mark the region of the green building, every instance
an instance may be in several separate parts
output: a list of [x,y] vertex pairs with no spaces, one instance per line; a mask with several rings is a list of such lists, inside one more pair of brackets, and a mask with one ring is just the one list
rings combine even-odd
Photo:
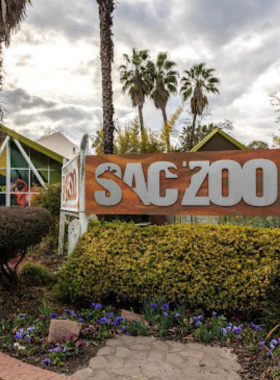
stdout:
[[47,148],[42,145],[27,138],[5,127],[0,126],[0,206],[29,206],[33,195],[37,193],[41,187],[48,183],[52,184],[61,182],[61,169],[64,157]]

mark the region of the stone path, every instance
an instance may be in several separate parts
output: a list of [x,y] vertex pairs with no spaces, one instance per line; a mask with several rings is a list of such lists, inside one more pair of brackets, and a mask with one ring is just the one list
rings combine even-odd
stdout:
[[237,372],[242,368],[237,361],[236,355],[232,353],[230,349],[213,347],[195,343],[183,344],[171,341],[164,342],[151,337],[135,337],[123,335],[118,335],[115,339],[107,340],[105,345],[89,363],[89,367],[77,372],[72,376],[80,380],[165,380],[169,379],[176,380],[242,380]]

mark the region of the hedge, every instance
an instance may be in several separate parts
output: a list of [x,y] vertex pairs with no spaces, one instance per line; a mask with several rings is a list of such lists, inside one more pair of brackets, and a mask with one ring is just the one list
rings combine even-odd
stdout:
[[60,272],[57,291],[63,298],[76,301],[103,300],[112,296],[122,299],[141,301],[145,299],[155,299],[161,295],[167,300],[186,301],[191,307],[200,306],[207,310],[225,310],[233,312],[249,312],[264,304],[276,286],[279,278],[280,256],[280,231],[276,229],[264,229],[235,226],[171,225],[141,228],[132,224],[116,223],[92,223],[88,232],[81,239],[76,249]]
[[28,207],[2,207],[0,211],[0,281],[4,286],[7,282],[13,284],[17,283],[17,267],[24,258],[29,248],[39,243],[44,236],[48,233],[51,223],[51,217],[48,211],[42,208]]

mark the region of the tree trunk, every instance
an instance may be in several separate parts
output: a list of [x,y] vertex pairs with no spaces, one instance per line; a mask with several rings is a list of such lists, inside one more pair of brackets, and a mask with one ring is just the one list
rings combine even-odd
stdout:
[[[166,126],[168,122],[166,110],[166,108],[162,108],[162,112],[164,121],[164,126]],[[168,133],[167,142],[166,140],[167,146],[167,152],[170,152],[170,145],[171,147],[170,140],[170,133]]]
[[145,134],[144,126],[143,111],[143,105],[138,105],[139,119],[140,121],[141,135],[143,141],[144,132]]
[[111,73],[114,54],[114,48],[112,38],[112,28],[113,22],[112,15],[114,8],[114,0],[97,0],[99,7],[100,29],[100,54],[101,60],[102,82],[102,92],[103,114],[103,128],[104,150],[104,154],[113,154],[114,152],[113,136],[114,130],[114,123],[113,119],[114,113],[113,99],[112,82],[112,78]]
[[192,127],[191,136],[189,148],[189,151],[193,148],[194,144],[194,137],[196,122],[197,114],[195,111],[193,118],[193,123]]

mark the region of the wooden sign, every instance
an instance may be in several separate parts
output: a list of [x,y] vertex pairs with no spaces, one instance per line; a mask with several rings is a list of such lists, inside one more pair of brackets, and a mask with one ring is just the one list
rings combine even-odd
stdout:
[[79,210],[79,160],[77,156],[69,162],[63,166],[62,171],[62,186],[61,205],[61,209],[64,211],[78,212]]
[[86,156],[86,214],[105,214],[180,215],[223,215],[274,216],[280,215],[279,173],[280,165],[280,150],[256,150],[252,151],[236,151],[156,154],[114,155]]

